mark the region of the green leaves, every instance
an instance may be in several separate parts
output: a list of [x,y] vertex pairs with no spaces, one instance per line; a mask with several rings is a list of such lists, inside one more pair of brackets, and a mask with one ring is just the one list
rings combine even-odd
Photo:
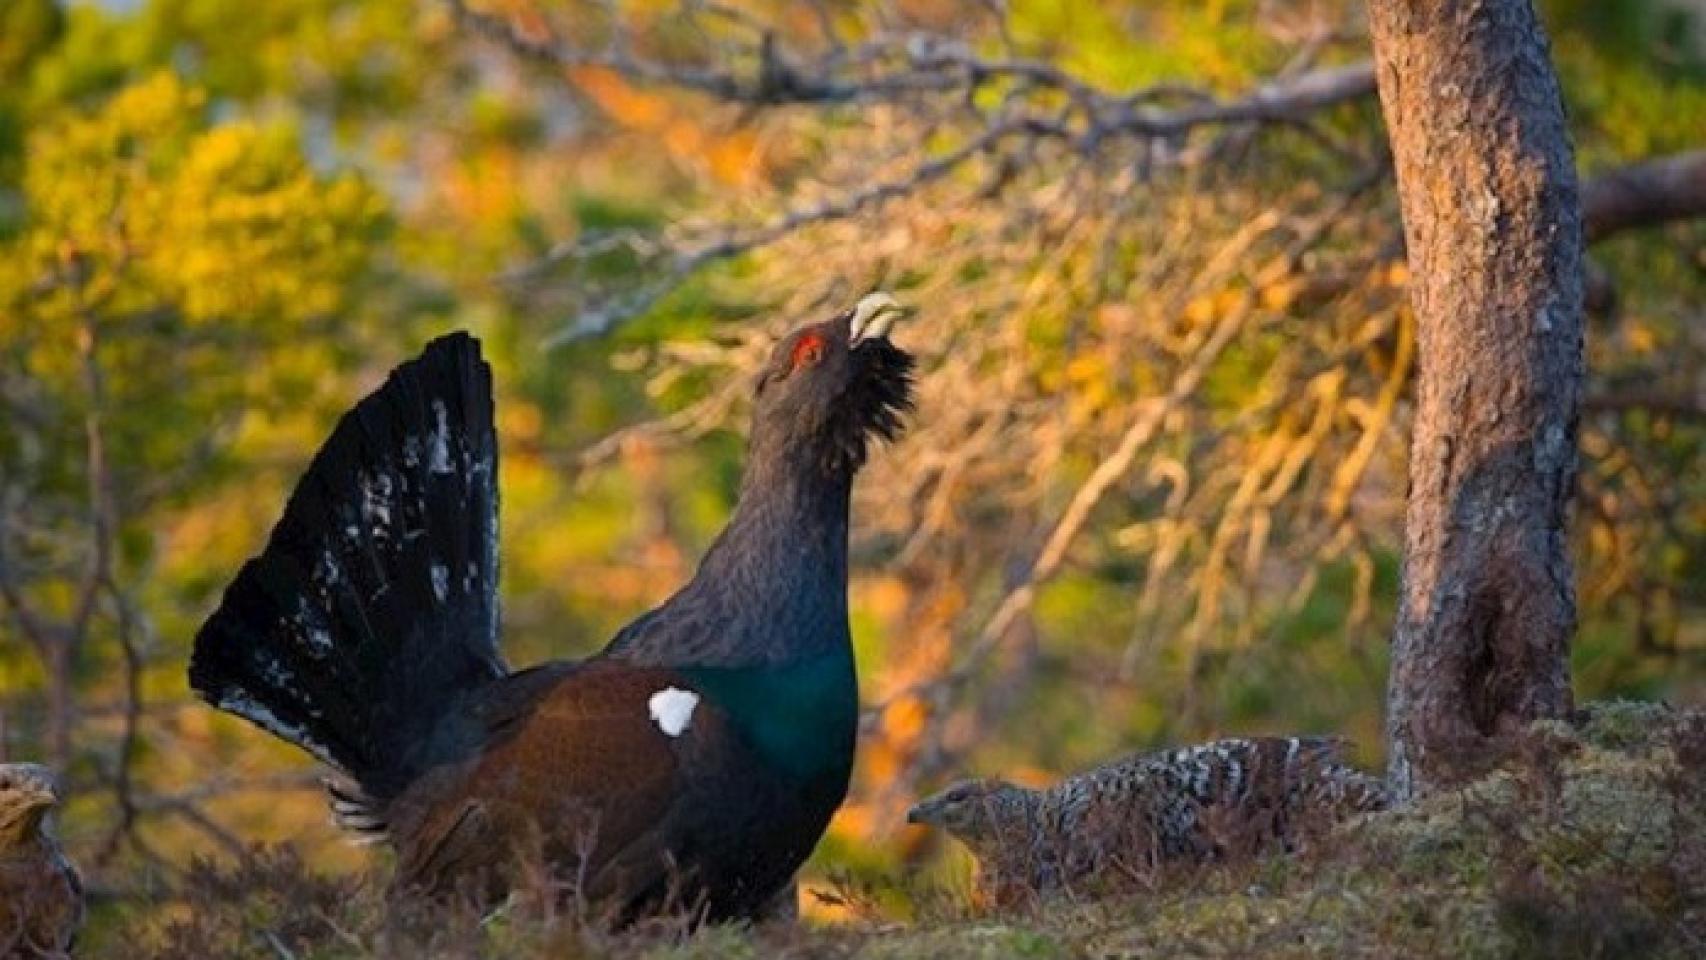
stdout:
[[98,110],[48,127],[33,136],[23,185],[29,226],[22,244],[26,257],[45,273],[64,275],[67,257],[79,260],[83,288],[100,290],[103,311],[170,311],[192,326],[218,322],[259,331],[300,324],[339,309],[345,287],[367,267],[371,237],[384,223],[385,202],[367,185],[350,175],[323,177],[308,169],[294,132],[282,125],[263,126],[245,121],[209,126],[205,96],[170,73],[160,73],[122,90]]

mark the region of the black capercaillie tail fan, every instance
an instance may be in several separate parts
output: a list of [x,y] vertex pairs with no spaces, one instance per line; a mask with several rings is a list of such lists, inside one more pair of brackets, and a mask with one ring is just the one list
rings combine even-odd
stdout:
[[189,680],[199,696],[305,749],[343,774],[331,798],[341,824],[386,840],[398,851],[397,888],[443,894],[473,884],[481,894],[497,894],[522,866],[544,865],[618,920],[681,904],[712,919],[752,917],[792,879],[846,793],[853,755],[858,702],[846,607],[849,494],[871,440],[893,438],[910,403],[912,359],[886,338],[900,308],[887,295],[873,294],[853,309],[782,339],[759,380],[739,505],[692,580],[662,605],[630,624],[596,657],[510,672],[499,653],[497,459],[490,371],[466,333],[439,338],[344,417],[300,481],[264,551],[245,565],[196,639]]

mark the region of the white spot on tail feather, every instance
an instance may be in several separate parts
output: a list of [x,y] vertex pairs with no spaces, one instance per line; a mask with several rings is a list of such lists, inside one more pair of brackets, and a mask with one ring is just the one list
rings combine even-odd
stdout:
[[449,573],[448,568],[441,564],[433,563],[430,568],[433,590],[438,602],[443,603],[447,599],[448,593]]
[[366,808],[358,808],[349,810],[333,810],[332,823],[342,829],[361,832],[382,832],[387,826],[386,820],[380,815]]
[[216,704],[217,708],[245,718],[278,737],[301,747],[329,765],[336,765],[326,747],[315,740],[302,727],[282,721],[268,708],[238,688],[227,688],[221,695]]
[[332,810],[341,817],[366,816],[368,809],[368,805],[360,801],[333,797],[331,801]]
[[372,525],[375,537],[382,535],[381,528],[389,524],[391,519],[390,500],[394,487],[392,479],[388,474],[380,473],[364,478],[362,484],[362,517]]
[[435,398],[432,402],[436,425],[431,437],[429,468],[433,473],[447,474],[452,472],[448,444],[449,432],[447,408],[442,400]]
[[287,692],[292,690],[296,677],[290,669],[277,659],[267,659],[260,669],[261,678],[274,689]]
[[336,557],[331,550],[322,550],[314,572],[314,577],[317,582],[329,586],[334,586],[340,581],[342,573],[341,568]]
[[648,700],[648,709],[651,717],[662,732],[671,737],[678,737],[689,728],[693,712],[700,700],[699,694],[671,686],[654,693]]

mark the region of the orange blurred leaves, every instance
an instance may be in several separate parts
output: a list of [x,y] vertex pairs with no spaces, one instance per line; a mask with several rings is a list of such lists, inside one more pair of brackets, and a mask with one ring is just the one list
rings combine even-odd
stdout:
[[750,130],[713,131],[706,128],[696,113],[671,98],[635,88],[612,70],[601,67],[580,67],[567,70],[568,77],[610,118],[625,127],[657,138],[674,162],[707,174],[718,182],[734,186],[750,186],[760,179],[768,167],[757,137]]

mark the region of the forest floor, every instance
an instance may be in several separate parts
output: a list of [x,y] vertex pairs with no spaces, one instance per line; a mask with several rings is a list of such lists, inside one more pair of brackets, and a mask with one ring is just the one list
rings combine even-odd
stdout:
[[384,918],[376,881],[311,874],[287,853],[268,854],[233,872],[202,869],[174,906],[129,911],[90,943],[89,956],[292,958],[438,957],[788,958],[1227,957],[1706,957],[1706,714],[1644,703],[1590,704],[1572,724],[1539,724],[1505,756],[1493,758],[1464,787],[1402,811],[1371,816],[1342,830],[1318,850],[1238,868],[1207,870],[1157,892],[1098,902],[1053,902],[1019,915],[980,915],[958,898],[925,893],[914,899],[906,921],[895,920],[893,897],[841,890],[866,922],[832,926],[720,927],[683,937],[679,924],[609,936],[567,919],[515,913],[484,925],[439,915],[426,924]]

